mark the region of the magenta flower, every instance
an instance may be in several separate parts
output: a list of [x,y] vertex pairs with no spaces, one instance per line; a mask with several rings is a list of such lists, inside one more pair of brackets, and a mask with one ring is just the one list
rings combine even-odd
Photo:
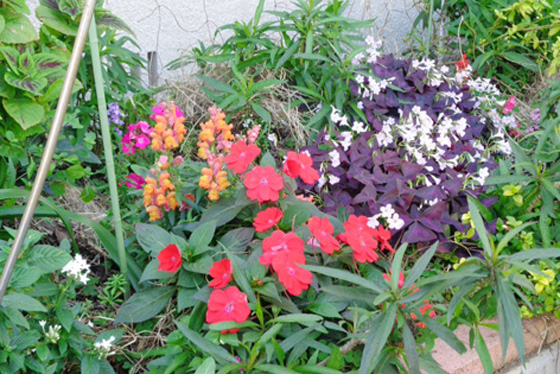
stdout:
[[149,145],[151,141],[150,140],[146,135],[142,134],[136,137],[136,142],[135,147],[139,149],[144,149]]
[[540,122],[541,120],[541,113],[540,108],[538,108],[531,111],[531,117],[532,121],[536,122]]
[[145,184],[145,179],[141,176],[134,173],[132,173],[128,175],[127,179],[128,179],[126,183],[125,183],[127,187],[132,188],[136,190],[140,190],[143,189],[143,185]]
[[507,115],[511,113],[515,107],[516,105],[516,100],[515,96],[511,96],[508,100],[503,110],[503,114]]
[[123,137],[121,141],[122,145],[122,149],[125,154],[130,155],[134,154],[136,149],[144,149],[150,145],[151,141],[149,137],[150,134],[153,130],[148,123],[144,121],[141,121],[136,124],[130,124],[128,127],[128,131]]

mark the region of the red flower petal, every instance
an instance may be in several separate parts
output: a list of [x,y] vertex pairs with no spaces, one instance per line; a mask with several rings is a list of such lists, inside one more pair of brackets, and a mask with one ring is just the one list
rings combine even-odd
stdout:
[[181,268],[182,262],[181,254],[178,248],[175,244],[171,244],[165,248],[158,254],[157,258],[160,263],[157,269],[161,271],[169,272],[171,273],[175,272]]
[[283,215],[282,210],[272,207],[274,208],[269,208],[265,210],[258,213],[254,220],[253,225],[257,232],[264,232],[270,229],[276,225],[282,219]]
[[224,259],[214,263],[212,267],[209,271],[209,275],[214,279],[207,285],[213,288],[220,289],[228,285],[231,280],[233,268],[230,259]]

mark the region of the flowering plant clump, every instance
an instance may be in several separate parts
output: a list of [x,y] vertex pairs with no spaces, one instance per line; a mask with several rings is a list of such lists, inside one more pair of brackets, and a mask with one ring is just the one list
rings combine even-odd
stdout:
[[[232,173],[231,179],[236,191],[215,202],[211,202],[196,222],[184,226],[184,238],[176,234],[181,231],[176,228],[172,234],[152,224],[138,224],[136,228],[138,242],[153,259],[141,275],[141,282],[163,280],[164,286],[142,289],[124,303],[116,318],[115,323],[141,322],[159,313],[170,302],[177,300],[177,310],[188,315],[176,323],[183,336],[198,347],[217,342],[229,346],[227,351],[233,354],[231,362],[233,368],[249,372],[274,372],[274,367],[286,365],[282,356],[292,350],[290,335],[297,337],[304,351],[294,360],[303,366],[309,356],[302,353],[312,348],[304,343],[312,340],[328,348],[359,334],[375,336],[394,354],[394,359],[384,360],[376,370],[383,372],[386,362],[397,362],[402,349],[398,342],[404,334],[412,334],[413,338],[432,339],[437,335],[429,330],[453,334],[437,321],[436,307],[432,305],[432,286],[424,287],[417,282],[436,249],[434,245],[419,261],[420,265],[410,274],[400,267],[406,246],[394,251],[395,240],[385,223],[400,224],[391,205],[384,206],[378,218],[355,214],[337,217],[323,213],[310,202],[299,197],[293,189],[297,182],[313,185],[319,182],[319,171],[313,167],[311,156],[305,152],[290,152],[280,167],[268,152],[261,156],[261,151],[249,138],[240,138],[230,146],[221,169]],[[377,362],[374,357],[358,355],[354,363],[345,365],[342,361],[333,368],[344,371]],[[255,343],[262,336],[272,336],[286,351],[277,357],[274,348],[267,343]],[[389,335],[379,337],[375,330],[381,319]],[[400,279],[394,286],[391,277],[382,275],[392,271],[401,274]],[[328,359],[331,350],[319,354],[318,360]],[[342,323],[345,319],[357,321],[354,325]],[[206,358],[207,350],[198,348]],[[143,306],[150,302],[149,313]],[[272,355],[262,354],[269,349]],[[371,349],[369,342],[364,349]],[[157,304],[151,302],[156,297]]]
[[128,131],[121,140],[123,152],[127,155],[132,155],[138,150],[143,150],[149,146],[150,142],[150,136],[153,130],[148,123],[144,121],[141,121],[136,124],[130,124],[128,127]]
[[[434,62],[429,60],[400,60],[393,57],[376,54],[350,84],[358,107],[363,111],[363,118],[349,118],[336,109],[332,108],[331,121],[335,126],[331,133],[323,132],[307,150],[314,160],[313,164],[321,173],[319,183],[312,189],[321,195],[326,213],[336,214],[342,206],[350,213],[366,216],[374,226],[380,219],[385,222],[393,235],[402,234],[402,240],[409,243],[429,243],[436,240],[447,241],[449,229],[460,232],[466,230],[460,221],[460,216],[467,211],[466,199],[468,194],[477,196],[483,191],[485,181],[496,164],[492,160],[493,153],[510,154],[511,150],[505,138],[508,130],[515,122],[512,115],[506,120],[495,110],[489,111],[490,97],[500,93],[488,82],[469,80],[470,68],[465,58],[457,67],[457,76],[448,76],[448,67],[436,68]],[[304,180],[300,187],[309,189]]]

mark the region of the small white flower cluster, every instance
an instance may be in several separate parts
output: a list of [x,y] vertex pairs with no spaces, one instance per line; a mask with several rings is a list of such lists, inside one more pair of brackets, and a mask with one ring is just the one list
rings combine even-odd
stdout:
[[38,323],[41,327],[46,338],[50,343],[55,344],[59,341],[60,337],[59,330],[60,332],[61,326],[59,325],[52,325],[48,327],[48,330],[45,329],[47,322],[48,321],[42,320]]
[[88,283],[89,279],[88,275],[91,273],[90,266],[84,258],[80,254],[76,254],[75,258],[69,262],[63,267],[62,272],[72,279],[85,285]]
[[101,341],[97,342],[94,343],[94,348],[96,353],[98,357],[98,359],[103,359],[107,357],[116,353],[116,352],[113,348],[113,344],[116,339],[113,335],[108,339],[102,339]]
[[372,228],[376,228],[380,225],[379,218],[384,218],[387,223],[388,228],[398,230],[402,228],[405,223],[395,211],[391,203],[386,205],[380,208],[380,213],[368,218],[368,222],[367,225]]
[[358,53],[352,60],[352,65],[360,65],[364,59],[369,63],[373,63],[377,62],[377,59],[382,55],[380,50],[382,46],[382,40],[376,41],[372,36],[368,36],[365,41],[369,48],[367,49],[365,53]]
[[338,125],[339,126],[349,126],[348,118],[344,115],[342,115],[340,110],[337,109],[333,106],[330,107],[332,108],[330,118],[333,123]]

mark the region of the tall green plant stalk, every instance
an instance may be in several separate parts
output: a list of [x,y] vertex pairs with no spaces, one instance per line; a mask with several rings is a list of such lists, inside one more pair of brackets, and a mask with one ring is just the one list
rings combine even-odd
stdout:
[[426,59],[430,58],[429,57],[429,54],[432,36],[433,30],[433,22],[434,4],[434,0],[430,0],[430,4],[428,16],[427,35],[426,39],[425,54]]
[[111,134],[108,119],[103,77],[98,42],[96,22],[94,17],[92,20],[89,31],[89,36],[96,93],[98,101],[98,106],[102,137],[107,170],[107,174],[114,220],[115,233],[117,244],[120,269],[122,274],[127,278],[127,265],[123,234],[122,221],[120,212],[119,201],[112,148]]

